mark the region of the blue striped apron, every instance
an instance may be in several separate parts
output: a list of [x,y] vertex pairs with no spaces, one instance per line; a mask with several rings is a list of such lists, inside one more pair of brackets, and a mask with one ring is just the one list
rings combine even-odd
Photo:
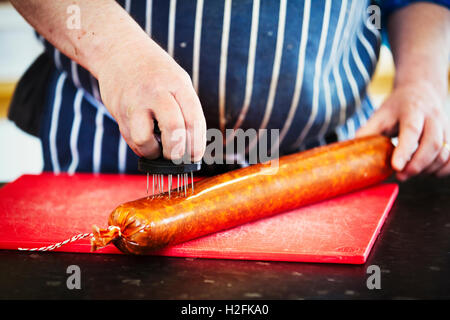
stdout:
[[[379,53],[380,41],[379,31],[367,22],[367,7],[370,1],[352,0],[333,1],[319,0],[274,1],[268,0],[227,0],[215,1],[193,0],[124,0],[118,1],[137,23],[189,73],[201,101],[208,128],[229,129],[280,129],[279,149],[282,154],[301,150],[324,144],[327,136],[335,133],[339,140],[352,138],[357,130],[374,111],[366,93],[367,86],[374,72]],[[136,172],[137,158],[120,135],[117,124],[102,103],[97,80],[86,70],[60,52],[40,36],[48,51],[53,57],[57,69],[49,85],[46,109],[40,137],[42,141],[45,171],[62,172]]]

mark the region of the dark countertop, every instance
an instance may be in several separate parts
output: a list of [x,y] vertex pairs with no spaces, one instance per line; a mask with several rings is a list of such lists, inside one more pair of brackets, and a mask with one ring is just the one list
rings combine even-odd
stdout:
[[[400,185],[400,192],[365,265],[345,265],[200,259],[93,254],[49,253],[24,253],[13,251],[0,251],[0,299],[70,299],[74,298],[95,299],[307,299],[441,299],[450,299],[450,178],[442,179],[418,177]],[[66,286],[67,275],[66,270],[69,265],[78,265],[81,270],[81,290],[69,290]],[[369,265],[378,265],[381,270],[381,289],[369,290],[365,284],[369,275],[366,271]]]

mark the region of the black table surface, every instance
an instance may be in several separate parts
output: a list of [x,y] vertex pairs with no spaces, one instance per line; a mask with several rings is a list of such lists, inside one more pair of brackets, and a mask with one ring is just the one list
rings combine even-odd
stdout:
[[[450,178],[440,179],[429,177],[418,177],[400,184],[400,192],[365,265],[348,265],[228,260],[178,258],[168,257],[91,254],[55,253],[29,253],[0,250],[0,299],[217,299],[413,299],[450,299]],[[81,272],[81,289],[68,290],[66,283],[68,277],[67,268],[71,265],[78,265]],[[367,268],[375,264],[381,269],[380,278],[381,289],[368,289],[367,284],[368,275]]]

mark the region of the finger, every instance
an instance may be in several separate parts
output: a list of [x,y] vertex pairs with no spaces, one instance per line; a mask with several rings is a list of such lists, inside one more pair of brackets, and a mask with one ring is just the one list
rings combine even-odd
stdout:
[[448,125],[446,125],[444,131],[445,129],[444,136],[444,142],[441,147],[440,151],[434,162],[424,171],[429,174],[434,173],[436,172],[448,162],[450,158],[450,146],[448,146],[448,142],[446,141],[450,141],[450,130],[448,129]]
[[360,137],[372,135],[377,134],[389,134],[393,131],[396,124],[396,116],[392,114],[391,108],[385,107],[380,107],[369,119],[356,133],[356,137]]
[[159,157],[161,152],[159,144],[154,136],[154,124],[152,115],[150,109],[134,109],[127,114],[128,119],[126,127],[128,128],[128,134],[123,136],[130,147],[138,156],[154,159]]
[[168,92],[164,92],[156,95],[154,103],[153,110],[155,110],[154,114],[161,132],[161,137],[163,152],[163,156],[167,159],[171,159],[173,160],[182,158],[186,149],[186,133],[185,122],[180,107],[172,94]]
[[[445,164],[442,166],[437,170],[436,169],[435,175],[438,177],[442,177],[450,175],[450,156],[449,156]],[[450,129],[448,125],[446,127],[446,136],[445,145],[443,146],[444,152],[448,152],[450,155]]]
[[418,112],[403,115],[400,119],[399,128],[398,145],[395,149],[393,153],[392,160],[392,166],[396,171],[401,172],[404,168],[406,164],[411,158],[416,148],[421,135],[424,123],[424,119],[422,114]]
[[401,174],[403,177],[408,178],[412,176],[417,175],[433,163],[438,156],[440,152],[443,145],[443,129],[440,124],[436,121],[429,119],[426,120],[423,128],[423,132],[421,137],[419,146],[411,159],[405,167]]
[[176,93],[175,98],[177,100],[184,118],[186,131],[187,148],[186,152],[190,157],[191,160],[196,161],[200,161],[204,154],[206,146],[206,122],[200,101],[194,89],[190,86],[187,86]]
[[447,163],[450,158],[450,153],[447,148],[442,148],[439,154],[436,158],[434,162],[425,170],[426,173],[431,174],[437,172]]
[[435,175],[438,177],[444,177],[450,175],[450,160],[448,160],[443,166],[436,171]]

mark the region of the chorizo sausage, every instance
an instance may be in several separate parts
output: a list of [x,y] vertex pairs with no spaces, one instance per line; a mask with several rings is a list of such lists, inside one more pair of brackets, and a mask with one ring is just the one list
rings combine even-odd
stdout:
[[372,136],[332,144],[279,158],[277,173],[270,174],[271,167],[268,163],[258,164],[201,180],[195,183],[195,193],[189,193],[187,197],[162,195],[148,198],[144,198],[122,204],[111,213],[109,220],[109,228],[101,230],[94,227],[94,235],[91,242],[93,250],[112,242],[124,253],[143,254],[265,217],[342,194],[380,182],[392,174],[390,159],[394,148],[389,138],[381,136]]

